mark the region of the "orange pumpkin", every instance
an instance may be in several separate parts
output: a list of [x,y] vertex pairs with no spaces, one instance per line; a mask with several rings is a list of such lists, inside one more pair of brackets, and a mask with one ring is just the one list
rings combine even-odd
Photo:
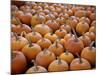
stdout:
[[65,52],[60,55],[60,59],[64,60],[65,61],[69,64],[71,63],[71,62],[74,58],[73,54],[69,52],[66,50],[66,52]]
[[49,73],[50,72],[54,72],[67,71],[69,68],[68,63],[67,65],[66,61],[63,60],[59,58],[58,59],[53,61],[54,62],[51,62],[48,68]]
[[74,15],[77,17],[81,18],[82,17],[86,17],[87,16],[87,12],[84,10],[80,10],[76,11]]
[[48,26],[44,24],[39,24],[34,27],[34,31],[38,32],[42,35],[44,36],[46,33],[52,32],[52,29]]
[[34,43],[35,43],[39,40],[42,39],[42,35],[39,33],[34,31],[32,32],[25,35],[25,36],[27,39],[30,38],[29,40]]
[[28,61],[32,61],[30,60],[35,59],[38,53],[41,52],[41,47],[37,44],[29,42],[31,43],[26,45],[21,49],[23,50],[21,50],[26,57]]
[[47,19],[43,16],[39,14],[35,14],[37,15],[32,16],[31,23],[32,26],[34,26],[38,24],[40,24]]
[[67,33],[67,31],[63,29],[58,29],[60,30],[56,30],[55,33],[58,37],[63,38]]
[[93,42],[89,45],[91,46],[86,47],[82,50],[81,57],[85,58],[86,59],[93,65],[95,65],[96,61],[96,48],[92,46],[94,42]]
[[43,67],[47,68],[52,61],[56,59],[55,55],[53,54],[55,53],[50,52],[50,51],[46,49],[44,50],[37,55],[36,57],[36,61],[37,65],[43,66]]
[[48,33],[44,35],[45,36],[43,37],[48,39],[53,43],[58,37],[56,34],[50,33]]
[[27,66],[27,62],[25,57],[23,53],[18,51],[12,51],[12,55],[11,66],[11,73],[14,74],[20,74],[24,72],[26,70]]
[[82,21],[78,23],[76,27],[76,32],[77,32],[81,35],[88,31],[89,29],[89,24],[84,21]]
[[90,45],[91,41],[90,37],[89,37],[85,35],[81,36],[78,38],[83,42],[84,46],[85,47]]
[[48,48],[48,47],[52,44],[50,40],[45,38],[40,39],[37,43],[42,49]]
[[47,25],[54,31],[58,29],[59,29],[60,26],[59,25],[55,20],[49,20],[46,22],[46,26]]
[[91,65],[90,64],[86,59],[83,58],[79,59],[81,58],[76,58],[74,59],[73,59],[70,65],[70,70],[73,70],[71,71],[76,70],[86,70],[91,69]]
[[21,50],[27,43],[28,45],[28,40],[25,38],[21,36],[17,36],[15,33],[15,36],[11,38],[11,49],[14,50]]
[[59,56],[62,52],[63,54],[64,50],[63,46],[59,43],[58,43],[57,39],[56,42],[53,42],[55,43],[49,46],[51,47],[47,48],[57,56]]

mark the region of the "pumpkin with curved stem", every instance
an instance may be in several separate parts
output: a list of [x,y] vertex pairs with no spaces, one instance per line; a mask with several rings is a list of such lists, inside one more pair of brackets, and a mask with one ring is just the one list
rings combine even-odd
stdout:
[[70,65],[70,70],[86,70],[91,69],[91,65],[90,64],[86,59],[82,58],[79,56],[78,57],[78,58],[73,59]]
[[93,65],[95,65],[96,61],[96,48],[92,46],[94,42],[94,41],[90,44],[91,45],[86,47],[82,50],[81,54],[81,58],[82,57],[86,59]]
[[36,58],[37,54],[42,51],[40,46],[37,44],[33,43],[32,44],[30,40],[29,44],[25,45],[22,49],[23,50],[21,50],[26,57],[28,61],[32,61],[31,60]]
[[76,37],[70,38],[65,42],[65,48],[70,52],[75,55],[77,54],[75,53],[79,53],[79,55],[84,47],[84,45],[82,41],[78,38],[77,37],[77,36],[74,29],[72,27],[73,32],[75,36]]

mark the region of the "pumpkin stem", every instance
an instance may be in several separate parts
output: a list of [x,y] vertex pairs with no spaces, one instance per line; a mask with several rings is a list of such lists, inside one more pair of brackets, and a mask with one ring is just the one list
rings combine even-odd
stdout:
[[14,17],[19,25],[22,26],[23,26],[23,25],[20,20],[20,19],[14,16]]
[[55,42],[55,46],[57,49],[58,45],[58,40],[56,40]]
[[35,35],[36,34],[34,30],[33,26],[31,26],[33,35]]
[[38,67],[34,59],[33,61],[32,59],[32,63],[34,63],[35,70],[38,71]]
[[30,39],[31,38],[27,38],[27,39],[29,43],[29,47],[32,47],[33,45]]
[[77,57],[79,58],[79,62],[82,63],[82,60],[78,53],[76,53]]
[[83,38],[85,38],[85,36],[86,35],[82,34]]
[[50,35],[53,35],[53,32],[51,32]]
[[58,57],[57,56],[58,64],[61,64],[61,59],[62,58]]
[[61,29],[60,29],[59,28],[60,32],[64,31]]
[[75,40],[77,43],[78,39],[78,38],[75,31],[73,27],[72,26],[72,30],[75,36]]
[[22,37],[25,37],[26,36],[26,32],[24,31],[22,31],[21,34]]
[[73,36],[71,31],[68,33],[72,36]]
[[43,53],[46,54],[47,50],[46,48],[45,50],[44,48]]
[[68,51],[67,49],[65,52],[65,53],[67,56],[69,52]]
[[51,15],[52,13],[50,11],[50,14],[48,14],[50,17],[52,21],[53,19]]
[[19,38],[17,34],[15,32],[14,35],[17,41],[18,39],[19,41]]
[[90,45],[90,50],[92,50],[92,47],[94,43],[94,41],[92,41]]
[[42,38],[42,42],[46,41],[45,40],[45,38]]

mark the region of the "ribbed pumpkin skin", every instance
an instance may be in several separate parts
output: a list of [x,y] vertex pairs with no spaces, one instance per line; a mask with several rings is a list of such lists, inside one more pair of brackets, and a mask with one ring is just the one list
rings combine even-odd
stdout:
[[80,63],[79,58],[77,58],[73,60],[70,65],[70,70],[73,70],[71,71],[76,70],[86,70],[91,69],[91,65],[90,64],[86,59],[82,58],[81,57],[82,63]]
[[69,68],[67,63],[63,60],[61,60],[61,64],[58,64],[59,61],[57,60],[55,60],[49,65],[48,70],[48,71],[53,72],[54,72],[67,71],[68,69]]
[[93,65],[95,65],[96,61],[96,50],[93,46],[91,50],[90,47],[86,47],[82,50],[81,54],[81,58],[82,57],[86,59]]
[[79,55],[84,47],[84,45],[82,41],[78,39],[78,41],[75,41],[75,39],[71,38],[65,42],[65,48],[70,52],[75,55],[76,55],[77,52]]
[[91,42],[91,39],[87,36],[80,36],[79,39],[83,42],[84,46],[85,47],[89,46]]
[[11,70],[12,74],[18,74],[22,73],[26,70],[27,66],[26,58],[25,57],[22,52],[17,51],[13,51],[13,54],[15,54],[15,57],[11,59],[13,60],[10,62],[12,62],[11,65]]
[[36,66],[38,67],[38,70],[36,70],[34,66],[30,68],[26,71],[26,75],[27,74],[40,73],[47,72],[47,71],[44,67],[40,66]]
[[49,51],[46,51],[45,55],[43,50],[42,52],[39,53],[36,57],[36,61],[37,65],[43,66],[43,67],[47,68],[52,61],[56,59],[55,55],[53,55],[55,54]]

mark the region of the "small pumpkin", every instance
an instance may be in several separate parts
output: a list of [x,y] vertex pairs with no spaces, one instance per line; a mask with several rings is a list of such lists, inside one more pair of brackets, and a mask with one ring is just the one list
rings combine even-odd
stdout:
[[21,50],[27,43],[28,45],[28,40],[25,38],[21,36],[18,36],[17,34],[13,34],[15,35],[11,38],[11,49],[14,50]]
[[86,47],[82,50],[81,54],[81,58],[82,57],[86,59],[93,65],[95,65],[96,61],[96,48],[92,46],[94,42],[94,41],[90,44],[91,45]]
[[45,38],[49,39],[53,44],[54,42],[58,37],[56,34],[52,33],[48,33],[44,35],[44,39]]
[[90,64],[86,59],[79,57],[74,59],[73,59],[70,65],[70,70],[73,70],[71,71],[76,70],[86,70],[91,69],[91,65]]
[[52,61],[56,59],[56,58],[53,52],[52,52],[47,49],[46,49],[42,51],[36,56],[36,61],[37,65],[42,66],[46,68],[47,68]]
[[11,73],[14,74],[20,74],[24,72],[27,68],[27,62],[25,57],[23,53],[19,51],[12,51],[12,55],[10,56],[12,56],[11,60],[12,58],[11,63]]
[[34,66],[31,67],[24,73],[29,74],[38,73],[42,73],[47,72],[46,68],[42,67],[43,66],[38,66],[34,60],[31,61],[34,63]]
[[54,43],[55,44],[50,45],[50,47],[48,49],[52,52],[57,56],[58,56],[62,53],[64,52],[64,46],[63,48],[62,44],[59,43],[57,39]]
[[54,72],[67,71],[69,68],[68,63],[65,61],[59,58],[58,59],[51,62],[48,68],[49,73],[50,72]]
[[69,64],[71,63],[71,62],[74,58],[73,54],[69,52],[66,50],[66,52],[65,52],[60,55],[60,59],[64,60],[65,61]]
[[52,29],[48,26],[44,24],[39,24],[34,27],[34,31],[38,32],[39,33],[43,36],[47,33],[52,32]]

